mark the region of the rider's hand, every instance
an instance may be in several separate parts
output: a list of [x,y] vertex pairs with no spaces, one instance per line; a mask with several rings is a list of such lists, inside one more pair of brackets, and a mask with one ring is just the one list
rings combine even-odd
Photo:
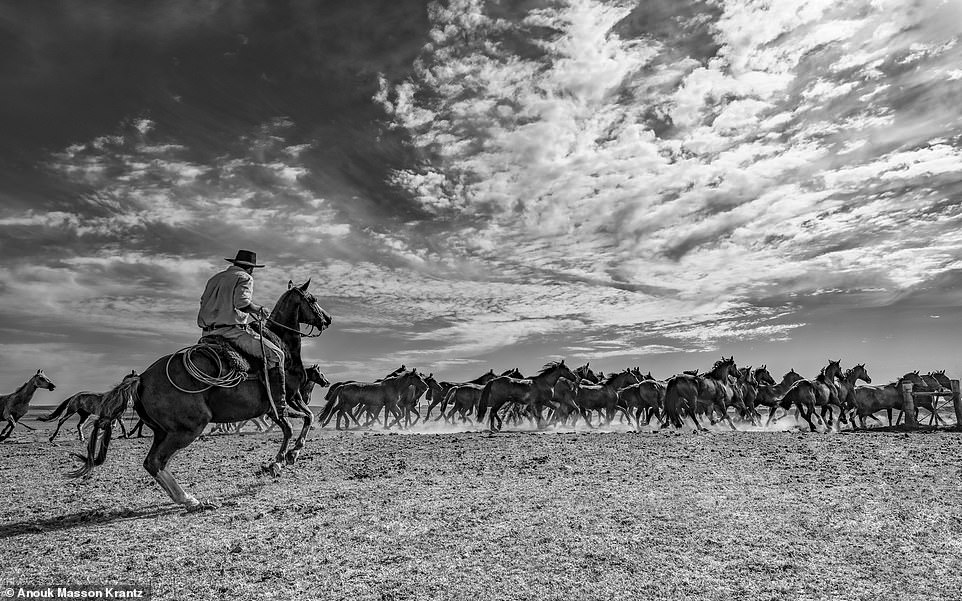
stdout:
[[258,317],[263,320],[267,320],[269,316],[267,309],[265,307],[261,307],[257,313]]

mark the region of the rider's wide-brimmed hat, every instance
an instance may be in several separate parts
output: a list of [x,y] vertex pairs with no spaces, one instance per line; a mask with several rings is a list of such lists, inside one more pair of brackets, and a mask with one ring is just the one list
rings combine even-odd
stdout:
[[225,258],[225,260],[239,266],[245,267],[258,268],[266,267],[265,265],[257,263],[256,253],[248,250],[238,250],[234,259]]

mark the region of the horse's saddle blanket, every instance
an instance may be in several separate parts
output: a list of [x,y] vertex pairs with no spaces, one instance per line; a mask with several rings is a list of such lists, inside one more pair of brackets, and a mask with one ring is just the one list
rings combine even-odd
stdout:
[[254,375],[260,373],[264,367],[262,359],[248,355],[231,343],[228,339],[218,336],[202,336],[198,341],[198,345],[206,346],[219,357],[222,364],[227,370],[232,370],[236,372],[243,372],[248,374],[248,379],[253,379]]

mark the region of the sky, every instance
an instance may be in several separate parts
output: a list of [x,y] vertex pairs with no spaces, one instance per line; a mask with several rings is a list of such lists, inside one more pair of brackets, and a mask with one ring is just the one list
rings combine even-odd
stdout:
[[864,364],[877,382],[917,369],[962,372],[955,344],[962,314],[962,70],[962,0],[882,0],[410,1],[177,0],[141,2],[5,2],[0,10],[0,350],[0,388],[13,390],[40,367],[63,389],[103,389],[199,337],[195,319],[203,284],[240,248],[254,250],[267,267],[255,273],[255,301],[271,305],[291,281],[307,281],[335,322],[321,337],[305,341],[304,355],[332,379],[375,379],[403,363],[452,381],[517,366],[529,374],[551,359],[608,371],[636,365],[663,378],[733,354],[738,365],[767,365],[776,377],[792,368],[811,377],[831,359]]

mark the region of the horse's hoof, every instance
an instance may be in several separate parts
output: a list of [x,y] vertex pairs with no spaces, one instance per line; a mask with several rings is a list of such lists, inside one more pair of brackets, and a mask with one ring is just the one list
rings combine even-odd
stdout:
[[296,461],[300,452],[295,450],[291,450],[286,453],[285,457],[285,461],[287,465],[293,465]]
[[280,477],[281,473],[281,465],[277,462],[270,462],[262,465],[262,471],[269,474],[273,477],[276,478]]
[[216,509],[220,506],[213,502],[207,501],[202,502],[196,502],[195,504],[189,505],[185,508],[187,513],[193,513],[210,510]]

